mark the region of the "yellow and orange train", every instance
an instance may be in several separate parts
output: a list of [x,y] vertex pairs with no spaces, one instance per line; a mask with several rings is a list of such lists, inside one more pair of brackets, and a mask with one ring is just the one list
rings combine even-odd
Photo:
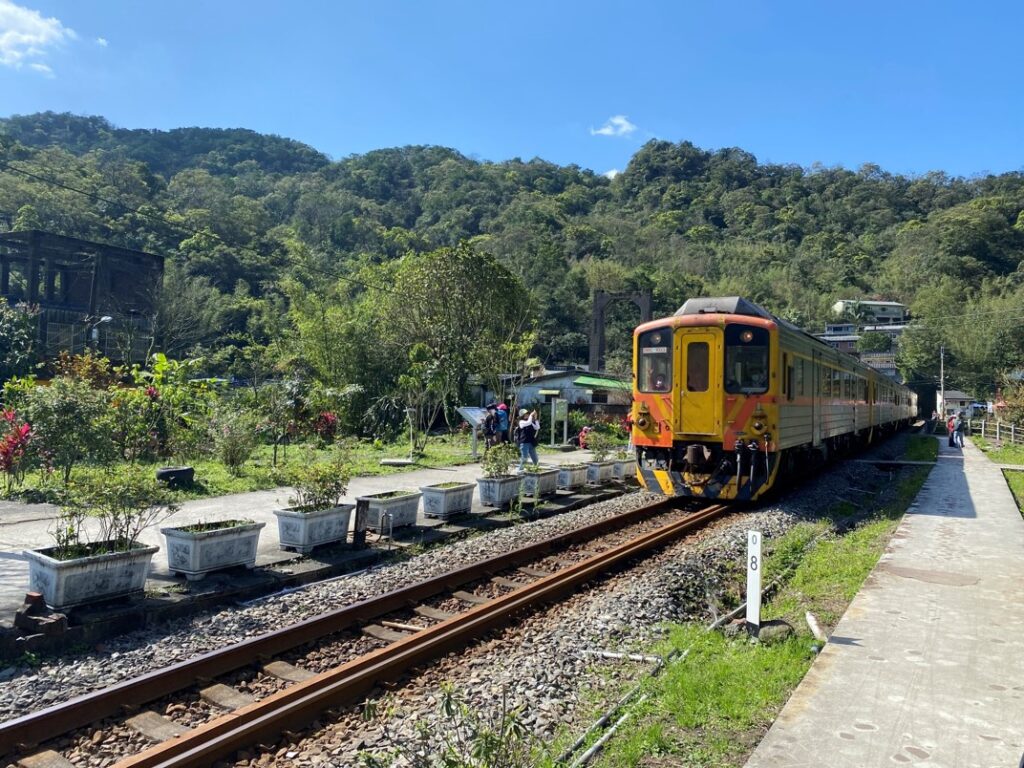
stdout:
[[645,323],[634,331],[632,437],[637,453],[638,478],[648,490],[670,496],[751,500],[763,495],[784,476],[808,469],[831,456],[895,430],[917,415],[917,395],[878,371],[834,349],[760,307],[739,297],[689,299],[673,316]]

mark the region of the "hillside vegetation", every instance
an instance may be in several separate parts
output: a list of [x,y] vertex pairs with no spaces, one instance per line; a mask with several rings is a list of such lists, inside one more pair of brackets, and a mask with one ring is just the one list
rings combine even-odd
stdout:
[[[742,294],[808,329],[822,325],[835,298],[880,297],[909,303],[919,324],[906,335],[899,355],[910,380],[926,382],[938,375],[938,344],[945,343],[951,382],[981,395],[1024,357],[1024,175],[1018,172],[963,180],[937,172],[914,178],[890,174],[873,164],[851,169],[764,164],[742,149],[703,150],[687,142],[650,141],[613,180],[575,166],[562,167],[537,159],[482,162],[434,145],[383,149],[334,161],[302,143],[240,129],[123,130],[99,118],[47,113],[0,120],[0,211],[14,228],[38,228],[166,255],[168,288],[160,317],[160,344],[174,357],[202,352],[214,374],[258,358],[273,368],[302,361],[325,386],[359,388],[370,399],[395,390],[406,365],[364,343],[379,331],[383,292],[402,270],[402,257],[466,243],[499,266],[492,280],[514,292],[524,285],[527,316],[515,334],[536,330],[532,352],[550,364],[585,360],[591,289],[653,289],[656,314],[672,313],[689,295]],[[616,306],[609,330],[609,368],[626,368],[635,308]],[[453,287],[440,280],[431,289],[441,301]],[[328,331],[335,349],[324,351]]]

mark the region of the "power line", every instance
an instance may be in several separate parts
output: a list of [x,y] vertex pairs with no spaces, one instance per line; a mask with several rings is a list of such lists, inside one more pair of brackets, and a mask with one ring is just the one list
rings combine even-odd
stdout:
[[[199,230],[180,222],[172,221],[165,214],[150,213],[120,201],[112,200],[86,190],[71,186],[55,179],[40,175],[13,165],[8,161],[0,160],[0,169],[8,170],[40,182],[60,188],[121,209],[126,212],[140,216],[193,235],[213,238],[223,245],[231,249],[248,253],[261,258],[265,255],[250,247],[230,243],[218,234],[210,230]],[[342,275],[331,270],[324,270],[328,277],[363,287],[397,295],[396,291]]]

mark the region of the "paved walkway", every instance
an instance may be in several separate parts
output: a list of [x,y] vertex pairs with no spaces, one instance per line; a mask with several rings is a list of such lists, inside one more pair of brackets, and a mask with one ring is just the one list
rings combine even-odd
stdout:
[[811,768],[863,768],[920,764],[940,768],[1017,768],[1022,762],[1024,734],[1024,523],[999,468],[969,443],[961,452],[940,441],[940,458],[880,560],[839,623],[827,645],[749,761],[746,768]]
[[[159,532],[160,527],[223,519],[244,518],[266,523],[259,540],[257,564],[263,565],[295,557],[280,550],[277,523],[273,511],[286,506],[291,489],[286,487],[268,490],[215,497],[184,502],[179,511],[162,523],[144,531],[139,540],[162,547],[153,558],[151,577],[169,576],[163,537]],[[53,545],[50,532],[58,510],[51,505],[0,502],[0,626],[11,626],[15,611],[22,605],[28,586],[28,565],[21,554],[22,550]],[[376,477],[356,477],[351,480],[344,502],[354,503],[356,496],[401,488],[414,488],[438,482],[453,481],[474,482],[481,473],[479,463],[460,466],[417,470]],[[542,463],[554,465],[589,460],[590,451],[541,454]],[[483,511],[475,494],[473,510]],[[419,522],[426,523],[421,511]]]

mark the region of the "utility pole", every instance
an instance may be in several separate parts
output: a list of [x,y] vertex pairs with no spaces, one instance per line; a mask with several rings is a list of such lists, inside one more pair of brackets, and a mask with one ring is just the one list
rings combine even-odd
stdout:
[[940,418],[944,424],[946,420],[945,415],[946,404],[945,397],[944,370],[944,345],[940,345],[940,397],[941,401]]

